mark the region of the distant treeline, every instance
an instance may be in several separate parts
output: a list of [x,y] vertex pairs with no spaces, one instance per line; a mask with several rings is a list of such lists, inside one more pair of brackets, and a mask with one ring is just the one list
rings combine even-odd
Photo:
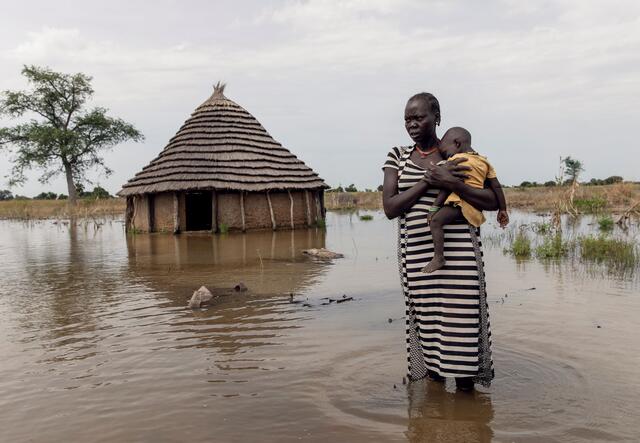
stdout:
[[379,185],[376,189],[366,188],[363,190],[358,190],[354,184],[350,184],[350,185],[343,188],[342,185],[337,186],[339,187],[332,188],[326,191],[327,192],[332,193],[355,192],[380,192],[383,190],[383,186]]
[[[543,183],[539,183],[535,181],[524,181],[519,185],[513,187],[527,188],[528,187],[549,187],[566,185],[570,185],[573,181],[571,179],[567,179],[563,181],[559,180],[553,180],[547,181]],[[622,183],[624,181],[623,177],[619,176],[611,176],[604,179],[599,179],[593,178],[587,182],[580,182],[581,185],[609,185],[618,183]],[[503,187],[509,187],[508,185]]]
[[[21,195],[15,195],[9,190],[0,190],[0,201],[17,200],[64,200],[68,199],[68,196],[64,194],[58,194],[54,192],[42,192],[32,198]],[[89,199],[104,199],[115,198],[107,190],[99,186],[95,186],[92,191],[85,191],[82,185],[76,185],[77,197]]]
[[[552,187],[556,186],[569,185],[573,182],[571,178],[564,180],[551,180],[541,183],[534,181],[524,181],[518,185],[512,186],[502,185],[506,188],[513,187],[523,188],[536,187]],[[363,190],[359,190],[353,183],[348,186],[344,187],[341,185],[326,191],[330,193],[355,192],[381,192],[383,188],[382,184],[375,189],[367,188]],[[593,178],[587,182],[580,182],[581,185],[609,185],[623,182],[625,180],[620,176],[611,176],[604,179],[599,179]]]

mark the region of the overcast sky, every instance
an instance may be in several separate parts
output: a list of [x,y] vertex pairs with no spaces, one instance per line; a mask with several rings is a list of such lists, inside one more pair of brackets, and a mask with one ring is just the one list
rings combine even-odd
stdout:
[[[3,1],[0,22],[0,90],[26,88],[20,73],[23,64],[45,65],[62,72],[91,74],[96,92],[92,105],[108,107],[111,114],[131,122],[147,136],[144,143],[119,145],[105,156],[114,174],[108,178],[94,173],[91,177],[113,193],[158,153],[193,110],[210,95],[215,81],[227,81],[226,95],[252,113],[275,138],[315,170],[331,185],[355,183],[359,188],[376,187],[382,180],[381,166],[391,146],[411,144],[403,126],[403,110],[408,96],[421,91],[433,92],[440,100],[443,118],[440,133],[449,126],[464,126],[472,132],[474,148],[491,159],[503,184],[517,184],[524,180],[546,181],[555,177],[560,156],[572,155],[585,163],[584,179],[621,175],[628,180],[640,180],[640,148],[636,134],[640,113],[640,4],[637,0],[487,1],[364,0],[250,1],[43,1]],[[12,191],[31,196],[45,189],[67,193],[62,177],[43,187],[34,173],[25,185]],[[3,188],[10,168],[10,155],[0,154]]]

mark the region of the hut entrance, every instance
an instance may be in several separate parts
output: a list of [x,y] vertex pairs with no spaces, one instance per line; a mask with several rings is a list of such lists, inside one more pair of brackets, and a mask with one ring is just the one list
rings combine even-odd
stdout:
[[185,194],[186,218],[186,231],[212,230],[212,191],[203,191],[201,192],[189,192]]

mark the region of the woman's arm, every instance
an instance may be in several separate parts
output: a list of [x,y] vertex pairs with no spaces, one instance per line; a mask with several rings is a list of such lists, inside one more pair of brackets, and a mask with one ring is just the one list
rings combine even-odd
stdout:
[[385,214],[389,219],[395,218],[405,212],[415,204],[422,195],[426,192],[429,187],[426,181],[421,180],[409,189],[401,193],[398,193],[398,170],[391,168],[384,168],[383,198],[383,206]]
[[458,194],[460,198],[466,201],[479,210],[493,211],[498,209],[498,203],[495,193],[489,188],[480,189],[469,186],[462,181],[457,173],[463,168],[468,169],[467,167],[457,165],[464,159],[457,159],[440,166],[433,165],[428,168],[429,183],[437,187],[447,189]]

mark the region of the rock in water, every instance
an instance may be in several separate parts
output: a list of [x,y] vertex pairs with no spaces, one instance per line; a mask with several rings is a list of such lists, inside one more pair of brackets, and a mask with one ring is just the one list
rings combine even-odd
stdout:
[[334,252],[323,248],[313,248],[311,249],[303,250],[302,253],[312,256],[320,258],[332,259],[339,258],[343,258],[344,256],[343,254]]
[[202,305],[207,303],[213,299],[213,295],[205,286],[201,286],[198,290],[194,291],[194,292],[188,304],[189,308],[194,309],[200,308]]

